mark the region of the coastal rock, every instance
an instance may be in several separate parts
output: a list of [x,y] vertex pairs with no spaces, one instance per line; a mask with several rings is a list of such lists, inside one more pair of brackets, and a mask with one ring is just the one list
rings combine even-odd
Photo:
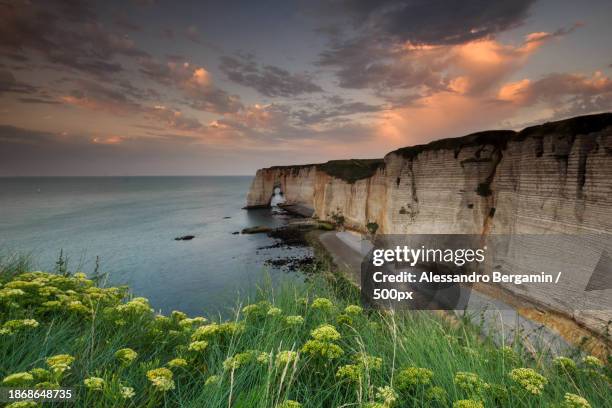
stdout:
[[175,240],[178,241],[182,241],[191,240],[196,237],[193,235],[183,235],[185,236],[176,237]]
[[[457,138],[439,140],[429,144],[403,148],[389,153],[380,161],[345,160],[318,164],[273,167],[258,170],[247,197],[247,207],[268,206],[274,186],[279,184],[289,205],[299,205],[311,208],[320,221],[333,221],[333,214],[342,214],[347,227],[365,232],[368,222],[377,222],[379,234],[480,234],[507,234],[517,237],[527,234],[612,234],[612,112],[574,118],[527,128],[521,131],[485,131]],[[564,288],[560,288],[558,293],[543,293],[529,287],[506,285],[504,289],[523,298],[569,316],[595,331],[602,332],[611,316],[596,303],[597,296],[585,300],[580,312],[575,312],[562,295]],[[583,247],[554,262],[575,267],[577,278],[570,283],[579,288],[585,288],[597,259],[588,255],[604,249],[610,243],[595,239],[585,241]],[[546,263],[548,249],[543,245],[527,248],[532,257]],[[526,265],[520,256],[508,260],[515,274],[538,265]]]
[[252,227],[245,228],[241,231],[243,235],[244,234],[251,234],[264,233],[268,233],[272,231],[272,228],[265,226],[256,226]]

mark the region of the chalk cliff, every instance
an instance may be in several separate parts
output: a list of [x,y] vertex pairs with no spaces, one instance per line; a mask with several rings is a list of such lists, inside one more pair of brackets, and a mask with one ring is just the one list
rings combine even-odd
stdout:
[[[368,222],[377,222],[380,233],[393,234],[444,233],[497,234],[612,234],[612,113],[585,116],[530,127],[518,132],[507,130],[487,131],[456,138],[444,139],[425,145],[402,148],[387,154],[383,160],[347,160],[307,165],[272,167],[258,170],[247,197],[247,206],[268,206],[274,185],[280,185],[288,203],[296,203],[312,207],[319,218],[328,220],[335,212],[345,216],[347,226],[364,231]],[[516,293],[571,316],[578,321],[601,332],[611,312],[603,312],[600,301],[610,299],[610,290],[593,291],[578,313],[560,297],[531,288],[532,293]],[[567,258],[556,261],[584,270],[570,283],[582,289],[586,286],[598,258],[588,251],[567,254]],[[605,239],[585,240],[585,247],[604,249],[611,244],[607,235]],[[516,271],[535,267],[525,265],[518,256],[513,267]],[[546,248],[532,248],[533,253],[546,254]],[[516,286],[506,288],[515,292],[524,290]],[[598,311],[585,312],[586,308]]]

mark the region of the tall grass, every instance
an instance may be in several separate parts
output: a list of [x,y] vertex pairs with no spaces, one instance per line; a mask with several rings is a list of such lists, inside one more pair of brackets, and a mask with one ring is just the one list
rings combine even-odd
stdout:
[[[0,379],[16,373],[32,373],[10,378],[4,385],[27,387],[75,387],[78,407],[294,407],[292,400],[304,407],[449,407],[520,407],[585,406],[579,395],[595,407],[611,406],[609,367],[599,367],[598,360],[550,360],[525,352],[519,343],[501,349],[481,336],[479,330],[466,321],[456,325],[429,312],[389,313],[360,310],[355,295],[345,289],[339,297],[337,290],[320,278],[299,286],[287,283],[276,286],[265,280],[250,305],[238,303],[233,319],[225,321],[209,316],[207,321],[188,318],[178,311],[166,317],[155,314],[145,299],[130,299],[125,288],[100,288],[80,274],[63,276],[55,274],[27,273],[28,263],[20,261],[0,267],[0,317],[3,330],[0,336]],[[49,356],[69,354],[68,368],[48,361]],[[515,368],[531,368],[524,380],[510,374]],[[134,350],[138,356],[132,361],[116,351],[127,348]],[[85,380],[93,376],[103,380]]]

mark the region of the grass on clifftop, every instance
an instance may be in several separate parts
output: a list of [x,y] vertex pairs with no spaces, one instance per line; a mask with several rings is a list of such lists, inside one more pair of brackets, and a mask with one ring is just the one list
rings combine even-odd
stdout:
[[156,315],[146,299],[129,297],[125,288],[100,288],[82,274],[27,272],[27,263],[0,266],[0,378],[2,386],[51,388],[60,386],[76,388],[77,396],[77,407],[325,407],[358,407],[381,408],[404,407],[610,407],[610,370],[597,358],[560,358],[551,362],[542,355],[529,354],[519,346],[498,348],[479,336],[479,330],[468,323],[452,324],[428,312],[396,314],[363,311],[353,298],[337,297],[333,289],[319,280],[299,287],[284,285],[275,288],[265,284],[252,304],[239,306],[232,321],[220,321],[212,316],[189,317],[179,311],[167,316]]

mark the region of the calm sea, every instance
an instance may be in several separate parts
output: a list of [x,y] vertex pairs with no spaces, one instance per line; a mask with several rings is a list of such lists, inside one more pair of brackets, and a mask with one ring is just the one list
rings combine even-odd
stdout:
[[[96,256],[100,257],[101,271],[108,274],[109,284],[128,284],[135,295],[148,297],[154,308],[167,312],[176,309],[192,314],[228,313],[239,295],[244,298],[253,294],[256,287],[269,274],[275,283],[282,279],[301,279],[300,276],[263,265],[266,259],[291,255],[300,255],[309,249],[257,249],[275,242],[264,234],[250,235],[232,235],[245,227],[258,225],[281,226],[287,221],[265,210],[242,210],[252,177],[98,177],[50,178],[0,178],[0,254],[18,253],[31,255],[37,269],[51,271],[61,249],[69,258],[69,270],[78,269],[92,275]],[[174,241],[175,237],[189,234],[197,236],[192,241]]]

